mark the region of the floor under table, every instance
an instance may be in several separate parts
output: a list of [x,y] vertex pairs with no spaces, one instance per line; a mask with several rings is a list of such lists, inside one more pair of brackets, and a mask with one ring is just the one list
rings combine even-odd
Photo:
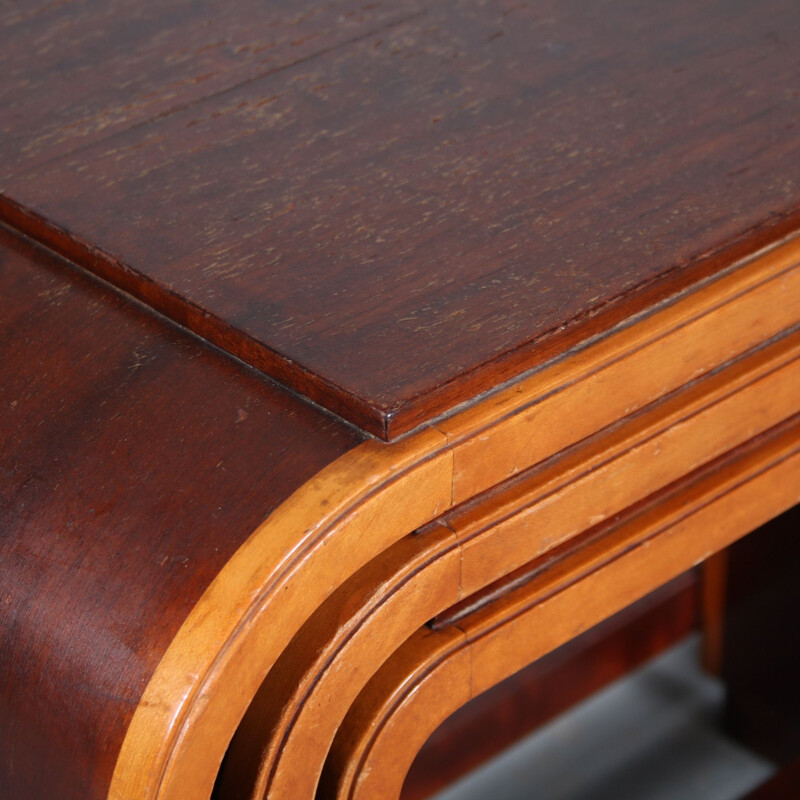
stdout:
[[775,766],[724,735],[719,723],[724,691],[722,683],[700,670],[698,636],[693,636],[623,679],[575,707],[436,796],[436,800],[644,800],[738,800],[774,773]]

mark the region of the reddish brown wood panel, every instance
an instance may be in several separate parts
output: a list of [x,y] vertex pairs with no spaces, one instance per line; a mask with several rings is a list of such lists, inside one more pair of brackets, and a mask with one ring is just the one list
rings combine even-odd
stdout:
[[729,731],[748,746],[781,765],[789,763],[800,755],[800,653],[796,642],[800,613],[800,507],[799,504],[729,548],[725,617],[722,639],[721,675],[727,686],[726,721]]
[[750,248],[798,223],[800,140],[793,132],[798,116],[800,7],[790,0],[645,3],[623,0],[523,3],[452,0],[426,5],[424,14],[121,134],[5,182],[5,217],[87,264],[208,338],[379,436],[392,437],[558,352],[726,262],[713,257],[731,247]]
[[16,240],[0,228],[0,561],[0,790],[3,800],[91,800],[104,798],[125,730],[146,683],[181,623],[225,561],[275,506],[323,466],[362,440],[363,436],[105,288],[32,245]]
[[351,0],[273,0],[267,3],[256,0],[162,0],[145,4],[137,0],[42,0],[4,6],[0,23],[0,184],[12,174],[24,176],[33,167],[144,122],[162,116],[247,81],[308,60],[365,35],[373,35],[416,12],[416,2],[397,4]]

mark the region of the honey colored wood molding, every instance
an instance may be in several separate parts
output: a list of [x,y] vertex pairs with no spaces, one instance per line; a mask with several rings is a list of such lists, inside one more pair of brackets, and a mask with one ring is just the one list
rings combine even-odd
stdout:
[[[318,610],[346,583],[424,526],[457,508],[437,557],[407,581],[409,593],[429,582],[431,611],[522,564],[534,554],[569,545],[592,523],[797,409],[789,385],[796,376],[793,358],[739,375],[740,383],[702,399],[717,371],[757,352],[774,354],[800,325],[800,138],[791,134],[798,108],[800,5],[789,0],[587,4],[581,0],[553,2],[547,12],[508,0],[372,3],[350,0],[159,0],[29,0],[1,16],[0,49],[0,591],[0,788],[3,800],[202,800],[211,794],[225,753],[259,687],[278,678],[287,649]],[[674,431],[626,427],[658,403]],[[418,619],[398,612],[381,654],[390,652]],[[495,516],[474,517],[473,499],[494,491]],[[387,615],[380,588],[368,581],[359,590]],[[614,474],[624,486],[602,489]]]
[[358,691],[382,663],[414,630],[455,602],[681,477],[794,414],[800,379],[800,334],[795,333],[751,354],[575,448],[573,452],[499,490],[487,492],[469,504],[444,515],[428,529],[393,546],[350,579],[314,615],[285,650],[246,715],[229,752],[221,786],[233,796],[313,798],[318,776],[334,734]]
[[402,788],[401,800],[426,800],[514,745],[550,721],[686,638],[702,625],[698,617],[697,570],[690,570],[623,610],[518,672],[470,702],[441,724],[427,741],[412,764]]
[[768,248],[739,263],[736,268],[642,318],[629,322],[604,338],[437,424],[454,449],[454,501],[463,501],[641,407],[766,340],[800,321],[800,240],[791,237],[773,248]]
[[251,699],[284,648],[316,608],[353,573],[395,541],[458,503],[597,431],[796,324],[800,316],[800,242],[794,237],[734,265],[728,273],[688,293],[669,305],[439,423],[392,444],[367,441],[332,463],[274,511],[229,561],[194,608],[158,666],[134,714],[115,769],[109,796],[115,800],[132,797],[168,800],[209,796],[224,752]]
[[345,799],[398,798],[408,767],[425,740],[444,719],[481,692],[708,557],[800,500],[800,422],[796,417],[730,458],[656,503],[619,522],[587,546],[568,554],[557,564],[495,600],[459,617],[440,630],[422,629],[394,654],[363,690],[337,734],[323,777],[321,797]]
[[205,593],[169,647],[134,714],[118,760],[109,794],[112,799],[209,797],[224,753],[245,709],[270,668],[302,623],[339,584],[391,543],[446,509],[451,503],[452,459],[438,432],[429,430],[409,441],[389,448],[372,441],[356,448],[333,463],[277,509],[235,554]]

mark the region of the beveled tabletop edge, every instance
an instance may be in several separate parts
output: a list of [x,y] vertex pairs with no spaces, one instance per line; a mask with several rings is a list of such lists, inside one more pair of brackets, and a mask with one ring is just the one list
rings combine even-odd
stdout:
[[549,331],[457,375],[450,380],[393,408],[367,402],[258,342],[92,245],[75,232],[66,231],[0,192],[0,221],[94,274],[217,347],[363,431],[384,441],[394,441],[436,420],[443,419],[593,341],[603,338],[625,321],[676,300],[702,282],[800,231],[800,208],[774,215],[690,263],[676,264],[671,270]]

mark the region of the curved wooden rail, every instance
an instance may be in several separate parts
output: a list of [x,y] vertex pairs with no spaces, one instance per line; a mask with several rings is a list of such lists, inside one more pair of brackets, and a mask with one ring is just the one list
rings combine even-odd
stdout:
[[335,732],[358,691],[391,653],[423,623],[457,601],[614,514],[787,418],[796,411],[796,388],[800,383],[800,334],[792,333],[657,403],[642,412],[510,482],[501,492],[496,490],[444,515],[434,526],[393,546],[346,583],[316,612],[283,653],[249,709],[232,744],[220,786],[223,797],[313,797],[318,775]]
[[210,796],[226,746],[259,684],[297,630],[331,592],[361,566],[399,538],[443,511],[451,502],[451,457],[437,431],[425,431],[403,444],[387,447],[368,441],[330,465],[273,513],[226,565],[200,600],[168,649],[135,712],[118,761],[110,798],[152,797],[177,798]]
[[666,495],[607,528],[591,542],[568,553],[560,561],[488,604],[455,616],[440,630],[421,629],[388,660],[358,697],[336,736],[322,777],[321,796],[353,799],[398,797],[406,773],[419,748],[438,725],[471,698],[674,577],[800,500],[800,420],[796,417],[726,458],[722,459]]
[[158,797],[167,800],[209,796],[226,748],[252,698],[285,647],[317,607],[354,572],[394,542],[452,506],[597,431],[766,340],[796,321],[800,297],[799,240],[791,239],[739,263],[722,275],[558,362],[498,392],[445,421],[391,445],[368,441],[336,460],[279,507],[226,564],[186,620],[161,661],[132,717],[115,770],[109,796],[117,800]]
[[[32,669],[26,644],[48,636],[53,642],[40,655],[67,647],[72,655],[63,663],[88,665],[24,703],[25,693],[5,690],[0,740],[9,748],[26,736],[25,756],[3,787],[11,797],[57,791],[67,798],[117,796],[153,797],[164,792],[210,794],[218,765],[247,705],[287,642],[321,601],[371,557],[463,498],[466,486],[509,476],[615,420],[603,401],[619,410],[622,396],[636,409],[779,331],[797,301],[797,244],[794,240],[735,266],[729,274],[462,412],[460,432],[445,431],[455,418],[388,446],[374,442],[219,355],[36,246],[4,230],[0,244],[4,293],[9,299],[0,325],[13,346],[5,349],[2,395],[14,412],[3,417],[3,455],[11,468],[3,483],[3,559],[9,554],[15,566],[3,575],[17,603],[3,607],[30,636],[4,638],[17,687],[34,686],[40,672]],[[626,342],[637,348],[645,338],[672,367],[660,369],[658,381],[641,381],[627,364]],[[692,351],[680,325],[724,310],[732,327]],[[598,401],[565,425],[540,425],[575,400],[587,381]],[[58,736],[48,720],[67,704],[74,708],[69,737]],[[61,765],[50,774],[36,766],[47,753]],[[37,591],[38,571],[43,570],[52,591]],[[494,461],[480,449],[497,435]],[[513,427],[515,449],[504,450],[503,439]],[[87,701],[76,706],[71,699],[77,685]],[[41,563],[28,557],[43,548],[49,556]],[[69,524],[70,536],[52,535]],[[35,518],[20,512],[35,507]]]
[[[248,737],[260,686],[275,688],[251,739],[251,783],[275,794],[309,793],[325,751],[355,692],[426,618],[547,551],[568,545],[600,521],[798,410],[790,386],[799,380],[791,330],[800,323],[800,151],[788,100],[800,14],[792,2],[777,0],[768,14],[742,5],[719,26],[720,8],[684,1],[683,14],[654,3],[640,16],[632,2],[616,4],[608,26],[560,5],[545,30],[536,11],[466,2],[380,4],[303,0],[211,2],[225,23],[212,26],[208,4],[30,0],[0,24],[4,76],[0,152],[0,779],[2,800],[203,800],[211,795],[232,736]],[[292,777],[307,755],[315,761],[306,777]],[[787,36],[765,46],[776,24]]]

